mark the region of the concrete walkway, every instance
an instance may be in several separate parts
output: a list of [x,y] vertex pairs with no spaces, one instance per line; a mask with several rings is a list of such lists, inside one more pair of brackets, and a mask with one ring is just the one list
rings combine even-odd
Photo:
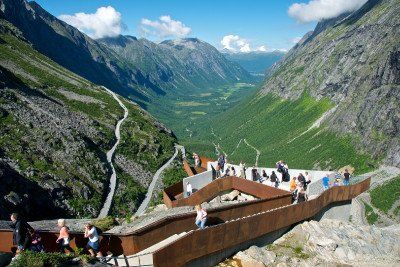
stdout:
[[143,214],[146,210],[153,194],[153,193],[156,183],[160,177],[161,173],[168,167],[169,167],[178,154],[178,152],[179,148],[183,153],[185,149],[181,146],[176,145],[175,148],[175,152],[173,156],[159,169],[157,171],[153,177],[153,178],[148,188],[145,199],[143,201],[139,207],[135,214],[135,216],[139,216]]
[[117,96],[115,93],[108,89],[104,87],[103,87],[107,92],[113,96],[113,97],[119,104],[123,109],[124,111],[124,117],[120,120],[118,122],[115,129],[115,135],[117,140],[113,147],[107,153],[107,160],[112,170],[112,174],[110,178],[109,187],[109,193],[103,206],[99,214],[98,218],[103,218],[107,216],[109,212],[115,191],[116,185],[117,175],[116,177],[116,172],[113,165],[112,160],[114,153],[120,141],[120,129],[121,125],[126,118],[127,118],[129,113],[127,108]]

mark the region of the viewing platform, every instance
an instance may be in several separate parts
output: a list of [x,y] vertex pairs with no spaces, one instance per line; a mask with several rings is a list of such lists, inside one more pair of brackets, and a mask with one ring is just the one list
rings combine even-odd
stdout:
[[[312,218],[331,206],[349,201],[368,189],[370,184],[370,178],[366,178],[358,183],[347,186],[339,186],[333,187],[323,192],[311,200],[297,204],[291,204],[290,195],[283,190],[277,189],[267,190],[269,186],[235,177],[228,177],[213,181],[209,186],[204,187],[205,192],[210,192],[211,188],[220,190],[226,188],[234,187],[241,183],[250,189],[245,190],[258,193],[259,199],[220,207],[208,210],[208,221],[206,229],[198,230],[194,223],[196,213],[192,211],[181,214],[168,216],[153,222],[133,231],[124,233],[103,233],[101,240],[101,250],[108,255],[107,260],[111,263],[118,266],[179,266],[211,266],[226,257],[254,243],[267,242],[274,236],[281,234],[294,224]],[[0,252],[9,252],[13,251],[12,240],[12,232],[9,228],[0,229]],[[43,230],[39,232],[48,251],[57,251],[56,245],[57,231]],[[82,232],[72,232],[71,246],[85,247],[86,242]],[[193,199],[197,199],[198,195],[207,199],[209,195],[200,190],[193,194]],[[264,195],[256,191],[262,188],[266,190]],[[275,194],[272,198],[265,195]]]

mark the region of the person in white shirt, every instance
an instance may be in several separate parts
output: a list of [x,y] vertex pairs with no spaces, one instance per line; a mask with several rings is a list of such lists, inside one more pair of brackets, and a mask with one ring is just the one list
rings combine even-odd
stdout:
[[195,223],[200,229],[204,229],[207,219],[207,212],[203,209],[202,209],[201,205],[197,205],[196,204],[195,209],[197,213],[197,214],[196,218]]
[[89,240],[86,247],[92,257],[96,257],[96,254],[101,257],[102,257],[102,253],[100,251],[100,247],[99,236],[96,227],[91,224],[87,224],[85,227],[85,230],[84,237],[89,239]]
[[186,191],[187,197],[191,195],[193,191],[192,185],[188,182],[187,181],[186,187]]

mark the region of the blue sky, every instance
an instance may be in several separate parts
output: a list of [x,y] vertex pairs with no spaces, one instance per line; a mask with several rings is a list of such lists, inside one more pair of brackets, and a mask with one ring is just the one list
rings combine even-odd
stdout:
[[[90,30],[82,27],[94,27],[97,32],[91,36],[99,37],[107,34],[108,28],[113,34],[120,33],[143,37],[156,41],[180,37],[196,37],[210,43],[219,49],[223,48],[221,41],[224,36],[233,35],[225,41],[230,43],[232,49],[240,50],[248,44],[251,51],[263,46],[262,50],[283,49],[288,49],[294,45],[294,39],[302,36],[315,27],[317,19],[313,21],[305,21],[299,22],[299,18],[288,15],[289,7],[296,3],[308,3],[310,0],[255,0],[249,1],[215,0],[190,1],[186,0],[72,0],[65,1],[45,0],[36,0],[39,4],[55,16],[66,15],[73,15],[79,12],[93,14],[101,7],[111,6],[114,10],[112,14],[121,13],[116,22],[114,17],[110,18],[111,22],[105,22],[104,26],[99,27],[100,23],[88,16],[78,19],[72,16],[64,17],[67,22],[91,34]],[[169,18],[164,18],[169,26],[181,27],[176,35],[163,32],[162,23],[159,16],[169,16]],[[117,24],[122,22],[127,27],[121,30]],[[107,17],[99,13],[96,19]],[[113,26],[107,26],[107,23],[113,23]],[[142,20],[147,18],[147,24]]]

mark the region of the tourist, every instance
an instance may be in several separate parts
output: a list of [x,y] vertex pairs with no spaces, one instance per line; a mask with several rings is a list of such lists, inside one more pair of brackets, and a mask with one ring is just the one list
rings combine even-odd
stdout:
[[297,177],[293,176],[291,181],[290,182],[289,186],[290,192],[294,192],[295,191],[297,186],[296,182],[296,178]]
[[304,187],[299,187],[297,193],[297,203],[305,202],[307,199],[307,197],[306,192]]
[[96,227],[91,224],[87,224],[85,227],[84,237],[89,239],[89,240],[86,247],[92,257],[100,256],[101,257],[103,256],[101,252],[100,251],[100,247],[99,236]]
[[297,178],[299,183],[302,187],[306,189],[307,186],[306,179],[302,173],[299,173],[298,178]]
[[273,170],[272,173],[270,177],[270,184],[271,182],[270,186],[275,187],[277,188],[279,185],[279,181],[277,176],[275,172]]
[[36,252],[42,252],[44,251],[44,247],[41,241],[41,238],[39,234],[35,232],[36,231],[32,228],[31,227],[28,231],[29,235],[30,235],[30,239],[31,243],[29,249],[30,250]]
[[343,183],[345,186],[349,186],[350,184],[350,172],[349,174],[348,169],[345,169],[345,171],[343,175],[344,176],[344,180]]
[[336,178],[333,184],[333,186],[340,186],[341,184],[341,179],[340,178]]
[[218,160],[218,162],[221,168],[221,171],[224,172],[225,160],[225,156],[222,154],[220,154]]
[[186,194],[188,198],[191,194],[192,194],[193,190],[192,186],[188,181],[186,184]]
[[225,171],[225,175],[224,173],[223,177],[228,177],[230,174],[230,169],[228,166]]
[[195,167],[199,167],[200,165],[200,159],[198,155],[199,154],[193,153],[193,157],[195,161]]
[[204,229],[207,219],[207,212],[200,206],[202,205],[197,205],[196,204],[195,209],[197,213],[197,214],[196,218],[195,223],[199,228],[200,229]]
[[327,174],[322,178],[322,182],[324,191],[328,189],[329,189],[329,175]]
[[269,178],[265,170],[262,171],[262,176],[260,178],[260,183],[262,183],[266,182]]
[[239,170],[240,174],[239,176],[240,178],[244,178],[245,180],[246,176],[245,172],[246,170],[245,165],[246,164],[241,161],[239,166]]
[[254,166],[252,169],[252,181],[257,181],[259,176],[259,174],[256,168]]
[[10,226],[13,230],[13,245],[17,246],[17,250],[16,253],[17,255],[21,252],[28,248],[30,244],[30,236],[28,232],[32,227],[25,221],[21,219],[18,213],[12,213],[10,217],[12,224],[11,222]]
[[216,177],[217,179],[221,177],[221,167],[219,163],[218,162],[215,168],[216,173]]
[[312,178],[311,174],[309,174],[306,170],[305,174],[306,176],[306,180],[307,184],[310,184],[312,180]]
[[233,166],[230,168],[229,175],[230,176],[236,176],[236,172]]
[[65,253],[65,250],[69,251],[66,253],[72,252],[70,253],[74,252],[72,248],[70,246],[70,240],[69,229],[66,225],[65,219],[59,219],[57,223],[57,225],[60,229],[59,236],[56,241],[59,245],[59,250],[61,253]]

